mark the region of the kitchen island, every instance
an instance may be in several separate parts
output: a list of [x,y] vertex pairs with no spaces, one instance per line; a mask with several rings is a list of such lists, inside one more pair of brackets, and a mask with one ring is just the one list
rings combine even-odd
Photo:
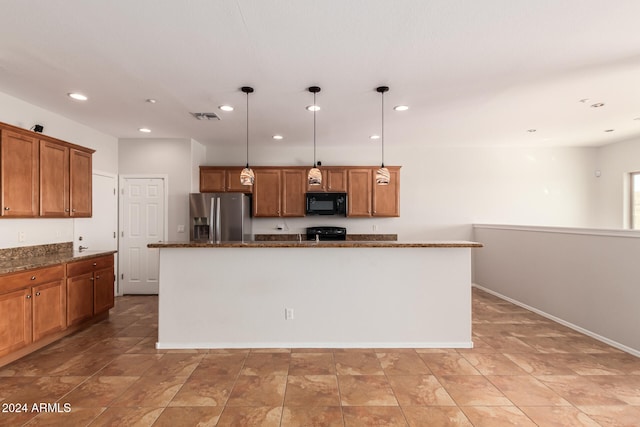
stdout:
[[157,349],[232,348],[471,348],[471,249],[483,246],[474,242],[383,242],[359,241],[325,242],[288,242],[156,243],[148,246],[160,249],[159,326]]

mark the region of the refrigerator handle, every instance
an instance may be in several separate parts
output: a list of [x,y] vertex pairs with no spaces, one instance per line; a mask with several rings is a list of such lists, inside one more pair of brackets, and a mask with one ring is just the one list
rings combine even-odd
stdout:
[[217,197],[216,200],[215,222],[216,232],[215,239],[216,237],[216,243],[220,243],[221,241],[221,227],[220,206],[220,197]]
[[215,210],[215,198],[211,197],[210,201],[209,222],[209,240],[212,244],[215,240],[215,234],[214,236],[215,230],[215,220],[214,216]]

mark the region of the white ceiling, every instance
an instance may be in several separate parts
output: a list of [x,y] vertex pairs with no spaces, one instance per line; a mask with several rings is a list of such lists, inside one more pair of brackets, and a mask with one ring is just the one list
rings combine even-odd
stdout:
[[[597,146],[640,135],[640,1],[632,0],[219,0],[0,0],[0,90],[119,138],[193,138],[204,143],[245,144],[245,96],[238,88],[246,84],[256,88],[250,99],[251,144],[310,144],[313,137],[312,114],[303,108],[313,102],[307,86],[320,85],[317,140],[319,145],[370,144],[369,135],[380,132],[380,96],[374,89],[383,83],[391,88],[385,96],[385,144],[557,146]],[[217,112],[222,121],[196,121],[189,112]],[[67,92],[80,91],[90,98],[85,104],[68,99]],[[401,114],[390,107],[408,103],[410,110]],[[232,104],[236,111],[228,113],[217,109],[221,104]],[[270,138],[277,132],[286,138],[279,143]],[[152,134],[140,134],[139,127],[150,127]],[[147,98],[158,99],[154,105],[144,102]],[[590,107],[599,101],[606,104],[601,108]]]

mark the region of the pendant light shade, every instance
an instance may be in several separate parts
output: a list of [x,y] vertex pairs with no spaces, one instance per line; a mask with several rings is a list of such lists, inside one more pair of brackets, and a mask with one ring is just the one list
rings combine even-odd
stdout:
[[246,110],[246,166],[241,172],[240,176],[240,180],[241,184],[249,186],[254,184],[255,176],[253,171],[249,166],[249,94],[255,90],[251,87],[246,86],[241,88],[242,92],[246,93],[246,101],[247,105]]
[[389,91],[389,87],[385,86],[380,86],[375,90],[381,94],[381,106],[382,104],[381,113],[381,166],[376,172],[376,181],[377,185],[389,185],[390,181],[390,174],[388,169],[384,165],[384,93]]
[[314,155],[314,159],[313,168],[310,169],[308,173],[308,185],[322,185],[322,174],[317,166],[316,159],[316,111],[320,109],[318,107],[316,104],[316,93],[320,92],[321,88],[317,86],[313,86],[308,88],[309,92],[313,93],[313,105],[306,108],[313,112],[313,133]]

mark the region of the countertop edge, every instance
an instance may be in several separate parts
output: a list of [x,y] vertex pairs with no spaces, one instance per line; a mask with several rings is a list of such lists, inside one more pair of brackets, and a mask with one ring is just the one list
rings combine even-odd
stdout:
[[[65,254],[56,254],[38,257],[22,259],[16,259],[0,263],[0,275],[9,274],[39,268],[47,267],[59,264],[66,263],[103,256],[116,254],[118,250],[111,250],[109,251],[98,251],[76,252]],[[10,264],[8,266],[2,264]]]
[[177,242],[155,243],[148,244],[147,247],[152,248],[262,248],[481,248],[483,245],[481,243],[469,241],[449,241],[427,242],[404,242],[382,241],[353,241],[331,242],[322,241],[318,242],[313,241],[291,242],[278,242],[260,241],[258,242],[226,242],[218,243],[196,242]]

